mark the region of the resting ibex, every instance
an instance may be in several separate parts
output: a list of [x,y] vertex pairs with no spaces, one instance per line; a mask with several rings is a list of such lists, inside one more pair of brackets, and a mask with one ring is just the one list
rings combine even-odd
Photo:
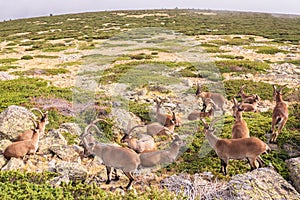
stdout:
[[142,139],[137,139],[132,137],[131,132],[136,128],[141,126],[136,126],[132,128],[131,129],[131,125],[132,117],[130,121],[128,124],[127,130],[123,132],[125,132],[125,134],[121,140],[122,143],[127,143],[129,148],[132,149],[138,153],[140,153],[146,151],[151,151],[156,150],[156,145],[153,138],[149,135],[147,135],[141,138]]
[[217,108],[216,104],[210,99],[207,99],[205,103],[205,107],[207,107],[208,102],[209,103],[213,106],[211,108],[208,112],[198,111],[194,111],[189,114],[187,118],[189,119],[187,120],[195,120],[199,118],[212,117],[214,116],[214,112]]
[[227,175],[227,167],[229,159],[233,159],[237,160],[246,159],[248,160],[252,170],[258,168],[255,161],[257,160],[259,162],[259,166],[263,166],[263,160],[257,158],[262,154],[270,150],[269,146],[259,139],[255,137],[244,138],[236,139],[220,139],[214,135],[215,129],[212,129],[213,126],[218,119],[219,118],[215,118],[211,123],[209,127],[204,119],[201,119],[204,125],[204,132],[207,138],[210,145],[215,151],[218,156],[221,160],[221,171],[225,175]]
[[243,110],[242,109],[238,107],[238,103],[236,99],[234,97],[233,101],[234,105],[233,110],[233,115],[235,119],[235,122],[232,128],[232,137],[233,139],[244,138],[249,137],[249,130],[247,124],[245,120],[243,120],[242,115]]
[[164,99],[162,100],[158,98],[155,98],[154,101],[156,104],[156,118],[157,122],[167,127],[172,131],[174,131],[175,126],[180,126],[181,124],[181,118],[172,111],[171,110],[170,108],[166,107],[167,110],[169,110],[170,114],[165,114],[160,111],[162,107],[161,104],[167,100]]
[[244,93],[243,89],[244,89],[246,85],[245,85],[241,86],[241,87],[237,95],[239,97],[241,97],[243,103],[247,103],[252,104],[255,102],[257,102],[257,99],[260,99],[258,95],[254,94],[250,95],[248,95],[245,93]]
[[160,165],[169,164],[175,161],[175,160],[178,155],[180,148],[185,145],[184,141],[179,138],[178,135],[175,135],[175,139],[174,140],[171,144],[169,149],[142,153],[140,155],[140,164],[139,168],[151,168]]
[[[272,135],[270,141],[275,143],[279,134],[280,134],[282,130],[288,119],[288,108],[287,104],[283,101],[282,94],[282,89],[287,85],[285,85],[278,89],[277,90],[275,85],[273,85],[274,93],[273,91],[273,96],[276,102],[276,104],[273,110],[272,119],[272,124],[271,129]],[[278,125],[278,129],[276,133],[275,126]]]
[[111,175],[112,169],[121,169],[128,178],[129,180],[128,186],[127,184],[126,189],[130,189],[134,180],[133,173],[136,170],[140,163],[140,159],[137,153],[130,149],[113,145],[97,142],[90,132],[86,132],[81,135],[81,139],[86,149],[91,153],[100,158],[102,164],[106,166],[107,175],[107,179],[106,184],[109,184],[111,181]]
[[8,159],[9,159],[12,157],[19,158],[23,157],[27,154],[33,154],[37,151],[38,147],[39,137],[40,135],[39,130],[34,119],[30,119],[33,121],[34,125],[33,133],[32,138],[26,140],[14,142],[5,148],[4,153],[3,153],[5,158]]
[[[213,102],[217,105],[220,110],[221,108],[221,110],[224,115],[225,111],[225,105],[226,101],[224,97],[221,94],[217,93],[207,92],[203,92],[201,91],[201,87],[199,83],[197,83],[196,97],[197,96],[201,97],[201,98],[204,103],[207,98],[212,99]],[[206,108],[204,106],[203,110],[204,112]]]
[[255,98],[253,99],[253,103],[249,104],[251,103],[245,103],[243,102],[239,103],[238,107],[236,107],[237,110],[237,108],[244,111],[245,112],[257,112],[257,104],[260,100],[261,99],[257,96],[259,95],[255,95]]
[[[49,123],[48,117],[48,113],[47,111],[44,113],[40,110],[36,108],[32,108],[31,111],[33,110],[37,110],[41,114],[41,118],[39,122],[38,123],[37,127],[39,130],[39,134],[42,136],[44,133],[46,125]],[[19,141],[31,139],[33,135],[35,130],[33,129],[31,130],[27,130],[22,133],[19,134],[15,140],[15,141]]]

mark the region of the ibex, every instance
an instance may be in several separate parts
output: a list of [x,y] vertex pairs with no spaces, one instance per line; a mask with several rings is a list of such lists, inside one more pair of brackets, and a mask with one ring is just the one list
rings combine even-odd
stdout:
[[[253,103],[249,104],[251,103],[245,103],[243,102],[239,103],[239,105],[235,108],[238,109],[243,110],[245,112],[257,112],[257,103],[258,103],[260,99],[258,95],[255,95],[255,98],[253,99]],[[233,106],[233,110],[235,109],[234,107],[236,106]]]
[[233,139],[244,138],[249,137],[249,130],[247,124],[245,120],[243,120],[242,115],[243,110],[242,109],[238,107],[238,103],[236,99],[234,97],[233,101],[234,105],[233,110],[233,115],[235,119],[235,122],[232,128],[232,137]]
[[227,175],[227,167],[229,159],[233,159],[237,160],[246,159],[248,160],[252,170],[258,168],[255,161],[257,160],[260,166],[263,166],[263,160],[257,159],[262,153],[266,153],[270,149],[269,146],[259,139],[255,137],[244,138],[236,139],[220,139],[214,135],[215,129],[212,128],[217,120],[220,118],[217,118],[212,121],[210,125],[206,123],[205,119],[201,119],[204,125],[204,132],[208,141],[210,145],[215,151],[218,156],[221,160],[221,171],[225,175]]
[[[39,122],[38,123],[37,127],[39,130],[39,134],[42,135],[44,134],[45,128],[46,126],[49,122],[48,117],[48,113],[47,111],[44,113],[40,110],[36,108],[32,108],[31,111],[33,110],[37,110],[41,114],[41,118]],[[27,130],[22,133],[19,134],[15,140],[15,141],[19,141],[31,139],[33,135],[35,130],[33,129],[29,130]]]
[[205,107],[207,107],[208,102],[209,103],[213,106],[211,108],[208,112],[198,111],[194,111],[189,114],[187,118],[189,119],[187,120],[195,120],[199,118],[212,117],[214,116],[214,112],[217,108],[217,106],[211,99],[207,99],[205,103]]
[[[275,99],[276,103],[276,104],[273,110],[272,119],[272,124],[271,129],[272,135],[270,141],[275,143],[279,134],[280,134],[282,130],[288,119],[288,108],[287,104],[283,101],[282,94],[282,89],[287,85],[285,85],[278,89],[277,90],[275,85],[273,85],[274,92],[273,93],[273,98]],[[278,129],[276,133],[275,126],[278,125]]]
[[85,132],[81,135],[81,139],[83,144],[88,151],[98,157],[99,157],[102,162],[102,164],[106,166],[107,175],[107,179],[106,184],[109,184],[111,181],[111,173],[112,169],[121,169],[128,178],[129,180],[128,186],[127,184],[126,189],[130,189],[134,180],[133,173],[136,170],[140,163],[140,159],[137,153],[130,149],[113,145],[97,142],[90,132]]
[[34,119],[30,119],[33,121],[34,125],[33,133],[32,138],[26,140],[14,142],[5,148],[4,153],[3,153],[5,158],[8,159],[9,159],[12,157],[19,158],[23,157],[27,154],[33,154],[37,151],[38,147],[39,137],[40,135],[39,130]]
[[162,107],[161,105],[164,101],[165,103],[165,99],[162,100],[158,98],[155,98],[154,101],[156,104],[156,118],[157,122],[167,127],[172,131],[174,131],[175,126],[180,126],[181,122],[181,120],[179,116],[174,113],[174,111],[171,111],[171,109],[167,107],[166,108],[168,111],[169,109],[170,114],[165,114],[160,111]]
[[[207,92],[203,92],[201,91],[201,87],[199,83],[197,83],[196,97],[197,96],[201,97],[201,98],[204,103],[207,98],[212,99],[213,102],[217,105],[220,110],[221,108],[221,110],[224,115],[225,111],[225,105],[226,101],[224,97],[221,94],[217,93]],[[203,110],[204,112],[206,108],[204,106]]]
[[247,103],[252,104],[255,102],[257,102],[257,99],[260,99],[258,95],[254,94],[250,95],[248,95],[245,93],[244,93],[243,89],[244,89],[246,85],[245,85],[241,86],[241,87],[237,95],[239,97],[241,97],[243,103]]
[[171,144],[169,149],[150,152],[141,153],[140,156],[140,162],[139,169],[142,168],[151,168],[160,165],[169,164],[175,161],[175,160],[178,155],[180,148],[185,145],[184,141],[180,139],[178,135],[175,135],[175,138]]
[[140,153],[146,151],[151,151],[156,150],[156,145],[154,141],[153,137],[152,137],[148,135],[145,136],[140,139],[133,138],[131,134],[133,130],[140,126],[136,126],[132,128],[131,129],[131,125],[132,117],[130,121],[128,124],[127,130],[123,131],[125,132],[125,134],[121,140],[122,143],[127,143],[129,148],[134,150],[135,152]]

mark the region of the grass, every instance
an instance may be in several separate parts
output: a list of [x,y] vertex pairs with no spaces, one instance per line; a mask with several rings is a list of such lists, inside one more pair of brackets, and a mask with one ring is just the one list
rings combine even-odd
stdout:
[[46,69],[42,69],[32,68],[34,69],[30,69],[25,71],[16,71],[11,74],[22,76],[27,75],[27,76],[30,75],[36,75],[34,74],[43,75],[50,76],[54,75],[63,74],[69,73],[70,71],[64,68],[54,68]]
[[80,61],[75,61],[71,62],[64,62],[57,65],[55,66],[62,67],[66,67],[71,66],[80,65],[83,63]]
[[228,59],[230,59],[235,60],[233,59],[241,60],[245,58],[242,56],[238,56],[226,54],[218,54],[220,55],[216,55],[216,57]]
[[47,81],[39,79],[31,78],[19,78],[19,79],[0,81],[0,93],[2,94],[0,98],[0,113],[6,108],[11,105],[22,105],[30,107],[34,106],[30,102],[30,97],[54,97],[63,98],[68,100],[72,100],[72,94],[71,90],[67,88],[65,89],[60,88],[53,86],[48,86]]
[[30,60],[34,58],[30,55],[25,55],[21,57],[21,60]]
[[245,48],[250,49],[254,49],[256,53],[267,54],[275,54],[280,52],[281,53],[288,53],[288,51],[283,50],[276,48],[278,47],[268,46],[249,46]]
[[6,65],[2,65],[4,66],[0,66],[0,71],[8,71],[10,69],[16,69],[20,67],[20,66]]
[[[1,191],[0,198],[4,200],[9,199],[77,199],[106,199],[111,200],[132,199],[136,200],[139,199],[145,200],[150,199],[162,199],[171,200],[175,198],[175,195],[171,193],[166,190],[158,190],[155,188],[150,188],[145,191],[136,193],[133,191],[126,192],[125,194],[108,192],[102,189],[94,183],[92,184],[82,183],[82,181],[72,181],[69,183],[62,183],[59,187],[50,186],[47,182],[58,175],[54,173],[28,173],[12,171],[8,171],[6,172],[0,172],[0,189]],[[181,199],[185,199],[180,193],[177,197]]]
[[18,58],[2,58],[4,59],[0,59],[0,64],[10,64],[15,62],[19,60]]
[[51,55],[45,55],[41,54],[39,55],[35,55],[34,58],[40,58],[51,59],[55,59],[59,58],[59,56]]
[[253,61],[241,60],[223,60],[221,61],[215,61],[216,66],[218,67],[221,73],[227,73],[231,72],[242,73],[249,72],[254,73],[259,72],[263,72],[268,69],[270,69],[270,67],[268,63],[262,62]]

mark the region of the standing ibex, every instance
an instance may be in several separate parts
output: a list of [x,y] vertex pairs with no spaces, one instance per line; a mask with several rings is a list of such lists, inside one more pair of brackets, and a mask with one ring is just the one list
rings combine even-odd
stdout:
[[210,145],[215,151],[218,156],[221,160],[221,171],[225,175],[227,175],[227,167],[229,159],[233,159],[237,160],[246,159],[248,160],[252,170],[258,167],[255,162],[256,160],[259,162],[259,166],[263,166],[263,160],[257,159],[261,154],[266,152],[270,150],[269,146],[259,139],[255,137],[244,138],[236,139],[220,139],[214,135],[215,129],[212,129],[216,121],[221,118],[217,118],[212,121],[209,126],[204,119],[201,119],[204,125],[204,132],[208,141]]
[[[39,130],[39,134],[42,136],[44,133],[46,125],[49,123],[48,117],[48,113],[47,111],[44,113],[40,110],[36,108],[32,108],[31,111],[33,110],[37,110],[41,114],[41,118],[39,122],[38,123],[37,127]],[[27,130],[22,133],[19,134],[15,140],[15,141],[19,141],[31,139],[34,133],[34,129],[30,130]]]
[[102,164],[106,166],[107,175],[107,179],[106,184],[109,184],[111,181],[111,175],[112,169],[121,169],[128,178],[129,182],[125,189],[130,189],[134,180],[133,173],[136,170],[140,163],[140,159],[137,153],[130,149],[114,145],[102,143],[96,141],[92,134],[86,131],[81,135],[81,139],[85,148],[91,153],[100,158]]
[[238,103],[236,99],[234,97],[233,102],[234,103],[233,110],[233,115],[235,119],[235,122],[232,128],[232,137],[233,139],[244,138],[249,137],[249,130],[247,124],[245,120],[243,120],[242,115],[243,109],[242,109],[238,107]]
[[[272,124],[271,129],[272,135],[270,141],[275,143],[279,134],[280,134],[282,130],[288,119],[288,108],[287,104],[283,101],[282,94],[282,89],[287,85],[285,85],[278,89],[277,90],[275,85],[273,85],[274,92],[273,93],[273,98],[275,99],[276,103],[276,104],[273,110],[272,119]],[[276,133],[275,126],[278,125],[278,129]]]
[[257,98],[258,100],[260,99],[258,95],[254,94],[250,95],[248,95],[245,93],[244,93],[243,89],[244,89],[246,85],[245,85],[241,86],[241,87],[237,95],[239,97],[241,97],[243,103],[247,103],[252,104],[255,102],[257,102]]
[[[204,103],[206,99],[212,99],[213,102],[217,105],[220,110],[221,108],[221,110],[224,115],[225,111],[225,105],[226,101],[224,97],[221,94],[217,93],[207,92],[203,92],[201,91],[201,87],[199,83],[197,83],[196,97],[197,96],[201,97],[201,98]],[[203,111],[205,111],[206,107],[205,108],[204,106]]]
[[34,125],[33,134],[32,133],[32,138],[21,141],[14,142],[5,148],[4,153],[3,153],[5,158],[8,159],[9,159],[12,157],[18,158],[23,157],[27,154],[33,154],[37,151],[38,147],[39,137],[40,135],[39,130],[34,119],[30,119],[33,121]]

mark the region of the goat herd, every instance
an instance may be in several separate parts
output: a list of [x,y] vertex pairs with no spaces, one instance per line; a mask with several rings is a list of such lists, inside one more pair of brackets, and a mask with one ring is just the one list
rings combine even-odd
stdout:
[[[146,125],[139,125],[132,127],[128,126],[124,136],[121,140],[122,143],[127,143],[128,148],[117,145],[98,142],[91,132],[92,127],[99,132],[96,122],[101,121],[107,123],[104,119],[96,119],[87,126],[81,136],[82,143],[85,149],[85,155],[92,155],[98,157],[102,164],[106,166],[107,176],[107,185],[111,182],[112,168],[115,172],[115,179],[119,179],[116,169],[122,170],[129,180],[126,189],[130,189],[134,180],[133,173],[138,169],[147,168],[151,168],[159,165],[168,164],[174,161],[178,155],[180,148],[186,144],[178,135],[174,133],[175,126],[181,126],[181,118],[170,109],[170,114],[161,113],[162,104],[164,101],[157,97],[154,101],[156,104],[156,122]],[[247,124],[242,117],[242,112],[257,111],[257,103],[260,99],[258,95],[246,95],[243,90],[243,85],[238,93],[242,101],[238,102],[234,97],[233,102],[233,116],[236,118],[232,128],[232,139],[221,139],[214,135],[215,130],[213,127],[216,122],[222,118],[216,116],[208,125],[204,117],[214,117],[214,111],[219,110],[224,114],[226,100],[220,93],[202,92],[198,83],[196,94],[203,101],[203,109],[200,111],[192,111],[186,119],[191,120],[200,119],[204,126],[204,132],[209,143],[221,160],[221,172],[227,175],[227,165],[229,159],[247,159],[250,165],[252,170],[262,166],[264,163],[260,156],[261,154],[270,150],[268,145],[256,137],[250,137]],[[32,118],[34,128],[19,134],[13,143],[8,146],[3,153],[6,159],[14,158],[22,158],[26,155],[36,153],[38,146],[40,136],[44,134],[46,124],[48,124],[48,112],[44,113],[38,109],[34,108],[31,110],[37,110],[41,113],[41,118],[38,123]],[[273,85],[274,92],[273,96],[276,102],[272,116],[271,136],[270,143],[275,142],[286,122],[288,118],[288,110],[287,105],[282,98],[282,90],[284,86],[278,89]],[[160,135],[171,135],[173,140],[168,149],[162,150],[158,150],[153,137]],[[135,128],[146,126],[146,132],[141,139],[134,138],[131,134]],[[211,108],[208,112],[207,109],[210,103]],[[276,125],[278,125],[278,131],[274,130]]]

